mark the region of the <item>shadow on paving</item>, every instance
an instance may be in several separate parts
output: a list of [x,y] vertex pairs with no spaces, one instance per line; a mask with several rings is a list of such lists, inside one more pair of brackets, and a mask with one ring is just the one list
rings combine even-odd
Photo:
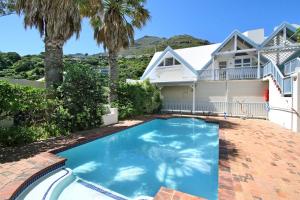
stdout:
[[222,160],[235,160],[233,159],[239,155],[239,154],[235,144],[231,142],[221,138],[219,140],[219,159]]

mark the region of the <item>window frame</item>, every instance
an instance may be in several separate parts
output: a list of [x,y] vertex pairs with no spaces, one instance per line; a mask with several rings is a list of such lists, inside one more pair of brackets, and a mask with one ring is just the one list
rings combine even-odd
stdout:
[[[161,63],[156,66],[160,67],[164,67],[177,66],[182,64],[178,61],[179,60],[173,57],[167,57],[165,58],[160,62]],[[168,59],[172,59],[172,63],[171,60],[167,61]],[[167,62],[169,62],[169,65],[167,65]]]
[[[219,69],[223,68],[227,68],[227,63],[229,62],[225,61],[219,61],[218,63]],[[224,66],[224,64],[225,64],[225,65]],[[221,66],[222,66],[222,67],[221,68]]]
[[[251,67],[252,63],[252,58],[249,56],[241,56],[239,57],[235,57],[234,60],[234,66],[235,68],[246,67]],[[236,63],[237,59],[238,60],[242,61],[240,63]],[[249,58],[249,62],[245,62],[243,61],[248,60]]]

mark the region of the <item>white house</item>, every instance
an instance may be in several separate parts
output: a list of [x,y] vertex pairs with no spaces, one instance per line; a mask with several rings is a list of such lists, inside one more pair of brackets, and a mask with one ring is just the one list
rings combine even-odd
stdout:
[[169,47],[162,52],[155,53],[140,80],[149,79],[151,83],[158,85],[161,89],[161,93],[163,98],[163,111],[173,112],[206,113],[210,113],[233,116],[255,117],[268,119],[285,127],[296,131],[300,131],[300,120],[299,116],[300,104],[300,89],[299,74],[296,68],[300,66],[300,45],[297,41],[296,30],[298,26],[287,23],[284,23],[274,29],[274,31],[270,36],[266,37],[264,33],[264,29],[251,30],[243,33],[237,30],[233,31],[222,43],[175,50]]

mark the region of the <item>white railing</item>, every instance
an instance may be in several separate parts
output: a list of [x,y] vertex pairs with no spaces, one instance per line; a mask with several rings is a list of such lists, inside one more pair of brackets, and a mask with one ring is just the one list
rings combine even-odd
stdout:
[[291,77],[288,77],[284,79],[284,85],[283,83],[284,89],[283,87],[284,94],[292,94],[292,85],[293,81]]
[[190,112],[191,114],[192,110],[192,106],[193,108],[192,102],[163,102],[162,112],[163,111],[180,112]]
[[[247,102],[249,103],[241,102],[236,102],[214,101],[198,101],[195,105],[195,113],[199,113],[216,114],[222,114],[227,113],[228,116],[236,116],[255,117],[266,118],[267,116],[267,109],[265,103],[259,102]],[[162,110],[163,112],[188,113],[192,113],[192,103],[188,102],[184,103],[168,102],[163,102],[163,106]]]
[[292,60],[291,60],[288,62],[284,64],[284,73],[285,75],[289,75],[295,72],[295,69],[298,67],[300,67],[300,58],[296,58]]
[[263,75],[264,77],[268,76],[272,76],[275,81],[279,87],[282,93],[285,94],[291,94],[292,92],[292,81],[291,77],[284,77],[283,75],[277,66],[277,65],[270,61],[264,66],[263,71]]
[[198,76],[200,80],[236,80],[253,79],[257,79],[257,67],[229,67],[231,68],[213,69],[203,70],[199,70],[198,74],[200,74]]

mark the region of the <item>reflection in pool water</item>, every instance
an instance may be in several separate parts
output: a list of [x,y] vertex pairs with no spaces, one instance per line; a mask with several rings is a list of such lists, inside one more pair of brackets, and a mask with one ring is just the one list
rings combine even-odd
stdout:
[[68,159],[66,165],[73,170],[76,175],[88,181],[96,183],[129,197],[136,197],[141,195],[154,196],[161,186],[163,186],[206,198],[214,200],[217,199],[218,187],[218,125],[191,118],[173,118],[166,120],[158,119],[120,132],[68,150],[58,154]]

